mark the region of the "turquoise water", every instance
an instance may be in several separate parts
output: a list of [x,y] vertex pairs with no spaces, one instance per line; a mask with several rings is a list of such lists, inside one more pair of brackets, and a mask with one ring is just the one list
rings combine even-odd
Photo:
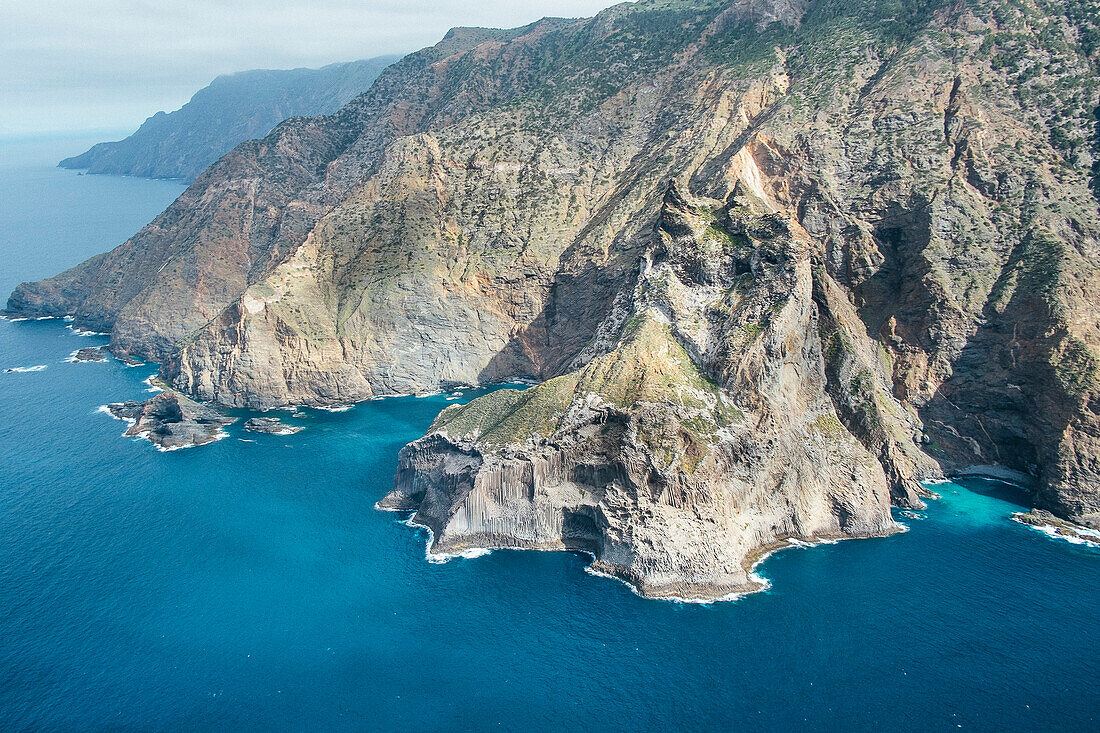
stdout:
[[[760,566],[772,588],[734,603],[691,605],[643,600],[618,582],[585,574],[585,558],[565,553],[503,552],[436,565],[424,561],[424,535],[371,507],[389,489],[399,447],[422,433],[447,397],[370,401],[344,413],[302,410],[303,432],[285,437],[249,434],[231,425],[229,438],[198,449],[159,454],[149,443],[119,437],[125,425],[95,411],[103,402],[143,397],[151,367],[63,362],[71,350],[106,340],[76,335],[60,321],[0,322],[0,368],[47,365],[39,372],[0,373],[0,729],[192,729],[561,730],[715,729],[930,730],[1096,730],[1099,716],[1100,550],[1053,540],[1007,519],[1025,498],[1004,485],[983,481],[938,487],[944,496],[899,536],[783,551]],[[59,269],[127,237],[180,191],[174,184],[85,176],[46,168],[64,152],[42,143],[40,160],[27,152],[19,165],[0,163],[0,258],[0,288]],[[19,182],[37,176],[37,195]],[[6,194],[24,190],[16,208]]]

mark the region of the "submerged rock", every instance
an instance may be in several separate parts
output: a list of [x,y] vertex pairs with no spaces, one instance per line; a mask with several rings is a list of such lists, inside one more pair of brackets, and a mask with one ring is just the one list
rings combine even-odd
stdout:
[[107,411],[116,418],[132,423],[124,435],[145,438],[162,450],[172,450],[203,445],[224,437],[223,427],[237,421],[212,408],[194,401],[174,391],[165,391],[144,402],[129,401],[107,405]]
[[244,426],[246,430],[263,433],[277,435],[288,435],[296,433],[303,429],[301,426],[295,426],[284,423],[277,418],[273,417],[258,417],[249,419]]

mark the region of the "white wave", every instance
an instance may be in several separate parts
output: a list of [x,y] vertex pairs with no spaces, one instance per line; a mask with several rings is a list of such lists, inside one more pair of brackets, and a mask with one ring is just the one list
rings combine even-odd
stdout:
[[108,336],[111,334],[104,332],[97,332],[88,330],[84,330],[71,324],[65,327],[72,331],[74,335],[85,337],[88,336]]
[[[123,422],[130,426],[134,425],[136,423],[136,419],[117,415],[111,411],[109,405],[100,405],[96,411],[107,415],[112,418]],[[125,436],[125,430],[123,436],[128,437],[130,436]]]
[[426,557],[429,563],[438,564],[443,564],[457,558],[471,559],[491,554],[491,550],[486,548],[476,548],[460,552],[450,553],[437,553],[427,552]]
[[789,538],[786,542],[785,546],[777,549],[777,551],[784,549],[810,548],[822,545],[836,545],[842,540],[838,538],[826,538],[803,540],[796,538]]
[[77,356],[82,349],[77,349],[70,353],[70,355],[63,361],[67,363],[107,363],[107,359],[86,359],[82,360],[77,358]]
[[153,382],[157,375],[153,374],[146,378],[143,382],[144,384],[148,385],[148,389],[145,390],[145,392],[150,393],[157,393],[162,392],[165,390]]
[[594,576],[618,581],[626,586],[633,594],[648,600],[656,600],[680,604],[699,605],[713,605],[719,603],[731,602],[739,600],[754,593],[765,591],[771,587],[770,580],[753,572],[748,575],[750,581],[757,584],[756,588],[752,590],[733,592],[721,596],[710,598],[696,598],[673,596],[650,597],[644,595],[632,584],[614,575],[601,572],[588,565],[583,570],[588,574]]
[[417,398],[424,398],[428,397],[437,396],[444,393],[438,391],[422,392],[416,393],[415,396]]
[[6,373],[24,373],[44,371],[48,365],[35,365],[33,366],[24,366],[8,368],[3,371]]
[[316,407],[315,409],[331,412],[339,413],[348,411],[354,408],[354,404],[336,404],[338,405],[320,406]]
[[1076,528],[1072,530],[1073,534],[1058,531],[1058,527],[1051,525],[1035,525],[1022,521],[1014,514],[1013,519],[1031,529],[1039,532],[1052,539],[1063,541],[1072,544],[1085,546],[1100,549],[1100,532],[1084,528]]
[[239,438],[237,439],[241,442],[251,443],[255,443],[255,440],[243,438]]
[[[230,437],[228,433],[223,430],[219,430],[212,440],[204,443],[198,444],[194,443],[183,445],[165,447],[153,444],[159,452],[171,452],[179,450],[192,448],[210,444],[210,443],[219,441],[225,438]],[[148,432],[134,436],[147,439]]]
[[[411,514],[408,518],[399,523],[411,528],[422,529],[428,533],[428,539],[425,546],[425,557],[428,562],[435,564],[443,564],[456,558],[471,559],[491,554],[492,550],[488,548],[473,548],[459,552],[450,553],[438,552],[432,552],[431,548],[434,541],[434,533],[430,527],[415,522],[413,518],[416,514]],[[404,510],[394,510],[375,506],[382,511],[406,511]]]

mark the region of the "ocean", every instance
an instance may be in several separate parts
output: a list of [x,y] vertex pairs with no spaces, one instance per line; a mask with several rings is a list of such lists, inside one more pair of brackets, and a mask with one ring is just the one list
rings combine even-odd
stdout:
[[[212,445],[162,454],[147,442],[120,437],[125,425],[96,410],[106,402],[144,398],[154,366],[65,362],[76,348],[107,343],[105,337],[77,334],[63,320],[0,322],[0,729],[43,730],[548,730],[1097,730],[1100,717],[1100,549],[1053,539],[1009,519],[1028,503],[1025,493],[987,479],[939,485],[942,498],[914,517],[897,515],[910,530],[900,535],[781,551],[758,567],[771,588],[733,602],[694,604],[645,600],[617,581],[587,574],[584,555],[506,551],[434,565],[425,559],[425,533],[372,506],[390,488],[400,446],[418,437],[455,395],[374,400],[340,413],[306,409],[282,417],[306,428],[290,437],[246,433],[239,421]],[[51,166],[89,140],[0,140],[0,299],[19,281],[50,275],[123,241],[183,191],[178,183],[75,174]]]

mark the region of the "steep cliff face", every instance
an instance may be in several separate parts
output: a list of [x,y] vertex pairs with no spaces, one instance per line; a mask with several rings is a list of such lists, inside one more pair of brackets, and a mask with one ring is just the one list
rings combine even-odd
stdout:
[[243,141],[265,136],[279,123],[291,117],[331,114],[368,89],[383,69],[398,60],[400,56],[384,56],[359,61],[331,64],[318,69],[252,70],[217,77],[211,84],[195,93],[190,101],[174,112],[159,112],[146,120],[136,132],[121,141],[99,143],[80,155],[62,160],[58,166],[98,173],[192,180],[210,165]]
[[[753,197],[736,188],[725,206],[720,201],[692,202],[673,184],[668,190],[651,244],[629,296],[631,317],[624,322],[612,313],[620,333],[616,346],[579,369],[525,392],[499,391],[468,404],[443,411],[428,436],[402,450],[395,490],[380,503],[382,508],[415,509],[414,520],[434,530],[433,551],[446,552],[489,546],[583,549],[594,554],[596,569],[626,579],[646,595],[708,598],[757,589],[750,567],[762,552],[788,541],[885,535],[897,530],[889,511],[890,490],[882,464],[841,423],[828,393],[821,315],[828,305],[815,302],[810,243],[772,212],[756,215]],[[897,404],[880,388],[876,394],[897,410],[899,426],[912,427]]]
[[[569,21],[546,20],[527,28],[508,31],[457,28],[437,46],[404,58],[384,72],[369,91],[331,116],[288,120],[264,139],[245,142],[205,171],[168,209],[125,244],[53,278],[19,286],[8,300],[9,313],[72,314],[81,325],[112,332],[112,350],[158,361],[168,360],[196,331],[236,304],[244,290],[297,252],[319,220],[383,164],[386,146],[433,124],[445,126],[523,92],[528,67],[538,65],[536,39],[571,28]],[[499,49],[507,38],[532,49],[531,58],[514,59],[502,79],[491,76],[496,58],[475,58],[478,49]]]
[[1100,328],[1094,303],[1100,268],[1100,211],[1089,179],[1100,79],[1096,4],[1035,2],[651,2],[614,7],[587,21],[548,20],[513,32],[463,29],[388,69],[370,91],[331,117],[288,122],[263,141],[245,144],[207,171],[169,210],[127,244],[49,281],[19,286],[7,308],[21,314],[74,314],[78,322],[112,330],[112,349],[163,361],[163,377],[183,391],[229,405],[320,404],[524,376],[548,382],[521,395],[507,390],[443,413],[430,434],[404,451],[395,492],[382,504],[412,510],[436,532],[437,549],[489,545],[581,548],[649,594],[715,595],[752,585],[745,571],[758,551],[790,538],[863,536],[893,531],[885,502],[919,506],[920,479],[978,464],[1000,464],[1034,477],[1036,503],[1078,523],[1100,524]]

